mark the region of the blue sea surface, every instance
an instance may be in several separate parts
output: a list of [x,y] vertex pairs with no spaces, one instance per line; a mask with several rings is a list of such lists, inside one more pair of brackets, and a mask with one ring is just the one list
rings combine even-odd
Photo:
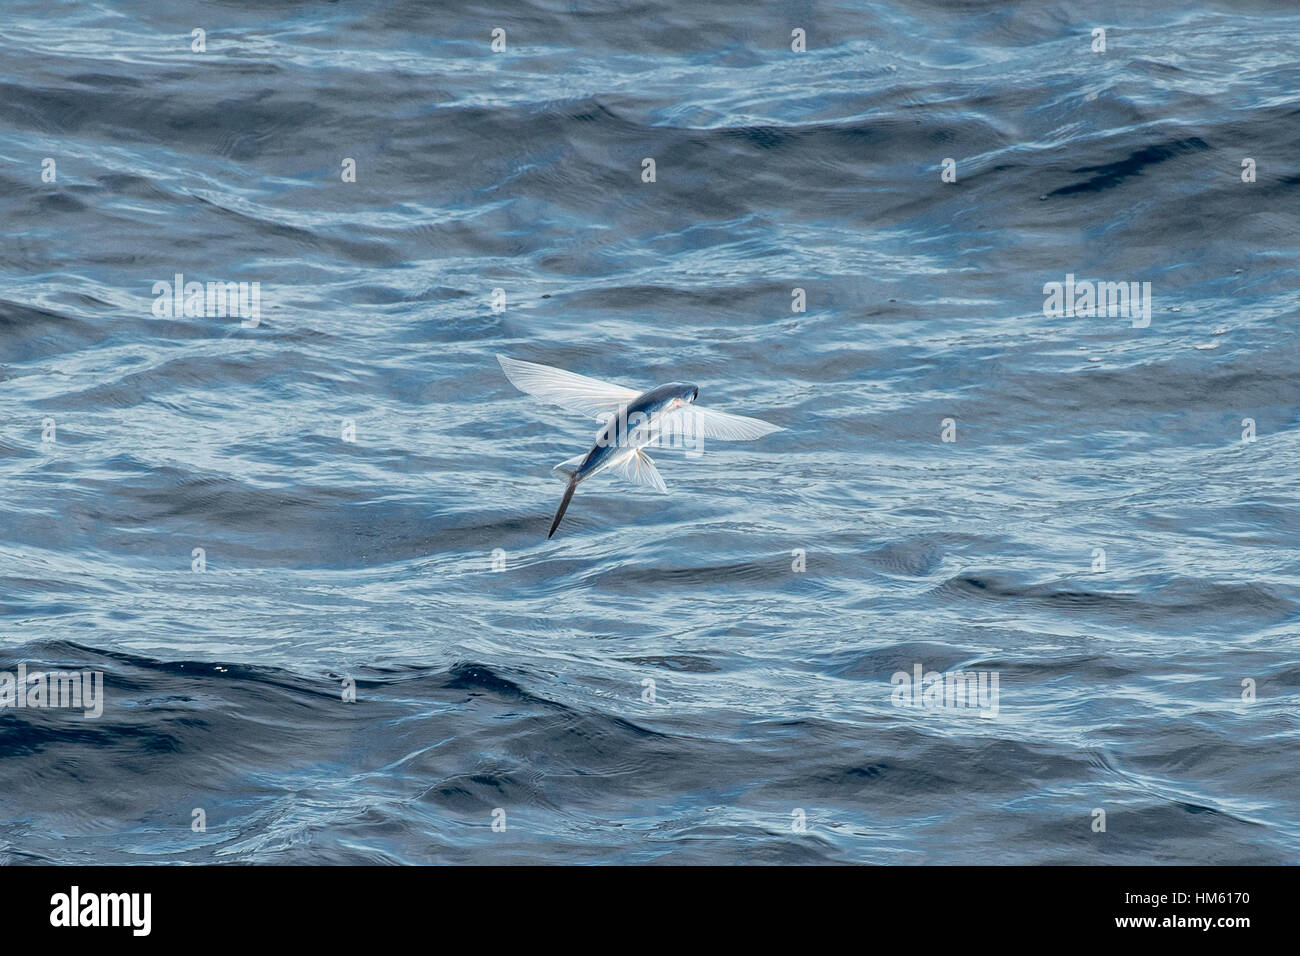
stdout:
[[[686,2],[329,3],[5,0],[0,22],[0,674],[49,670],[103,673],[103,712],[0,705],[0,863],[601,863],[1158,864],[1295,863],[1300,852],[1300,10],[1287,2]],[[596,421],[521,395],[501,373],[497,353],[643,389],[678,380],[699,385],[699,404],[783,426],[757,442],[709,443],[700,457],[655,451],[668,496],[603,475],[581,485],[555,538],[545,536],[564,487],[550,469],[592,445]],[[1070,281],[1150,288],[1150,315],[1052,313],[1045,286]],[[256,316],[176,313],[166,287],[182,282],[258,283]],[[996,677],[996,698],[976,707],[925,698],[926,674]]]

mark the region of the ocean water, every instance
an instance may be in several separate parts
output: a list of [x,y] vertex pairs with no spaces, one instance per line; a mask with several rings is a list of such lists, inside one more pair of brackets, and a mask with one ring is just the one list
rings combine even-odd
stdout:
[[[1300,15],[1290,3],[517,3],[5,2],[0,27],[0,672],[101,672],[102,715],[66,708],[0,708],[0,861],[11,863],[1295,863],[1299,849],[1300,355]],[[497,367],[498,352],[645,389],[672,380],[698,383],[701,403],[783,426],[757,442],[708,444],[702,457],[656,452],[667,497],[602,476],[583,485],[553,541],[545,534],[563,489],[550,468],[591,445],[596,423],[518,393]],[[1052,314],[1046,284],[1135,282],[1150,313]],[[175,275],[187,282],[258,282],[247,316],[166,314]],[[904,691],[916,673],[984,675],[981,706],[940,706]]]

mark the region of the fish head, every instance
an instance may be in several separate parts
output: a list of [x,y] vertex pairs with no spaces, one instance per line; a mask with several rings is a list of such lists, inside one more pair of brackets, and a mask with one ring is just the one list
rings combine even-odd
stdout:
[[669,410],[693,403],[698,395],[698,387],[690,383],[673,383],[662,387],[672,395],[665,408]]

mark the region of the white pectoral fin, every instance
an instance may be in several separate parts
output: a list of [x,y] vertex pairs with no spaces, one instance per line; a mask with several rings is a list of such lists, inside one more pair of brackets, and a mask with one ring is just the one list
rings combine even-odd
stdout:
[[778,426],[756,419],[701,407],[697,405],[691,405],[678,413],[683,417],[683,426],[691,431],[694,437],[725,441],[742,441],[753,440],[783,429]]
[[639,449],[630,452],[609,469],[619,476],[635,484],[653,488],[662,493],[667,493],[667,488],[652,459]]
[[616,413],[621,405],[627,404],[640,394],[635,390],[551,367],[496,355],[505,375],[516,388],[542,401],[569,408],[601,421]]

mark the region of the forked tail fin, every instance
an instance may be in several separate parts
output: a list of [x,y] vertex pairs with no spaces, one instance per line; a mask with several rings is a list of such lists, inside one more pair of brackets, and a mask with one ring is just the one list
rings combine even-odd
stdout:
[[548,540],[553,536],[569,505],[578,483],[576,476],[570,476],[567,487],[554,519],[548,535]]

